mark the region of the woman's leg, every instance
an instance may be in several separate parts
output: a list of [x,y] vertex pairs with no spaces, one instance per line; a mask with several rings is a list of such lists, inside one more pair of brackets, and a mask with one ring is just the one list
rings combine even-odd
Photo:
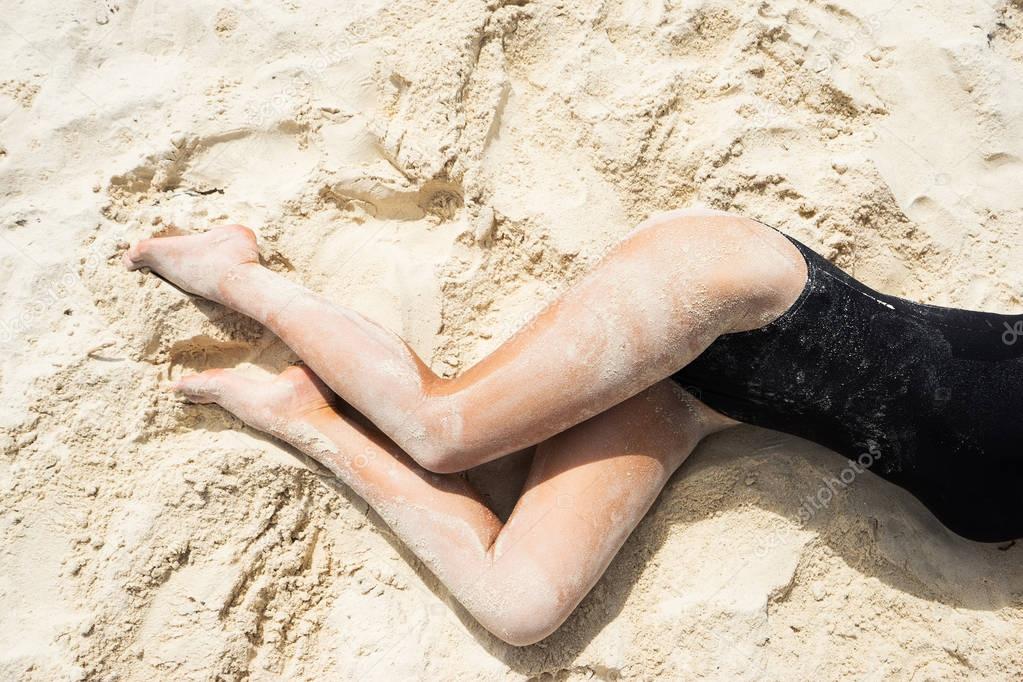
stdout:
[[186,290],[222,303],[263,323],[289,345],[337,394],[367,417],[421,465],[439,473],[466,469],[541,441],[611,407],[682,368],[722,333],[759,327],[784,312],[799,295],[806,277],[805,262],[797,249],[781,235],[754,221],[722,213],[670,214],[645,222],[609,253],[580,282],[541,312],[531,323],[472,368],[451,380],[439,379],[402,340],[350,310],[325,299],[259,265],[255,239],[247,228],[232,225],[199,235],[145,240],[124,254],[128,268],[149,267]]
[[733,423],[702,405],[671,381],[660,382],[632,398],[538,445],[524,490],[507,523],[502,524],[462,476],[428,473],[372,426],[365,426],[328,403],[332,396],[308,369],[295,367],[272,381],[255,381],[221,369],[186,378],[181,388],[192,401],[218,403],[250,425],[288,442],[323,463],[372,507],[486,629],[509,643],[526,646],[553,633],[588,592],[674,472],[704,435]]

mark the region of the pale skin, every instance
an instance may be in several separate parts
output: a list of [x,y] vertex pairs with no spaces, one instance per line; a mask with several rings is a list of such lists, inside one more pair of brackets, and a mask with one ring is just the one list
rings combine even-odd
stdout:
[[[130,269],[149,268],[182,289],[227,306],[262,322],[306,363],[263,383],[226,370],[211,370],[182,379],[174,387],[193,402],[218,403],[252,427],[282,439],[317,459],[370,504],[483,626],[508,643],[525,646],[545,638],[561,624],[593,586],[670,477],[703,437],[736,424],[698,401],[667,377],[693,359],[719,335],[759,327],[781,315],[798,298],[807,277],[803,256],[785,237],[754,221],[719,211],[678,211],[653,217],[632,231],[574,285],[519,332],[471,368],[450,380],[438,376],[399,338],[351,310],[327,300],[260,265],[254,234],[242,226],[221,227],[196,235],[145,240],[128,249],[123,260]],[[459,471],[523,450],[533,453],[526,484],[507,522],[503,524]]]

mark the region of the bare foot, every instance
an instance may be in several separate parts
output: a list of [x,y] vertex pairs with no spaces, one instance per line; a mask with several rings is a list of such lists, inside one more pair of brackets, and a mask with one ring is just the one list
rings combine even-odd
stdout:
[[258,264],[259,255],[254,234],[250,229],[239,224],[214,228],[202,234],[147,239],[136,244],[123,253],[122,262],[130,270],[147,267],[182,289],[213,301],[223,303],[220,284],[231,271],[239,265]]
[[178,381],[172,388],[193,403],[217,403],[252,427],[282,438],[288,426],[326,413],[335,414],[334,405],[336,397],[306,366],[292,366],[273,379],[267,380],[249,378],[230,370],[216,369],[189,376]]

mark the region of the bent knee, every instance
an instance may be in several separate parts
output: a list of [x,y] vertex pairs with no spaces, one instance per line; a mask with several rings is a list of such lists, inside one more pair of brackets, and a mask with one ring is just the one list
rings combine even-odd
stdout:
[[421,466],[431,472],[439,474],[451,474],[463,472],[502,455],[514,451],[490,431],[482,429],[478,419],[473,419],[464,398],[449,395],[429,396],[412,412],[396,438],[396,442]]
[[518,591],[511,595],[512,603],[498,613],[494,613],[485,621],[480,621],[487,630],[503,641],[514,646],[521,647],[532,645],[550,636],[569,618],[575,606],[568,607],[555,601],[530,599]]
[[489,450],[476,448],[470,449],[461,442],[442,437],[429,437],[418,442],[407,445],[402,445],[402,449],[422,468],[434,474],[457,474],[473,468],[493,458],[489,456]]
[[540,628],[536,627],[518,628],[507,631],[504,635],[493,633],[503,641],[513,646],[520,647],[526,647],[537,643],[554,633],[563,622],[563,620],[552,626]]
[[[645,244],[656,254],[671,253],[674,260],[683,259],[695,263],[716,261],[715,257],[723,253],[729,253],[729,267],[723,270],[728,273],[747,266],[755,266],[758,260],[755,253],[748,247],[751,233],[772,232],[769,228],[754,220],[734,213],[711,209],[680,209],[653,214],[640,223],[622,241],[635,241]],[[749,263],[737,263],[735,259],[749,257]],[[680,244],[685,244],[685,251],[679,254],[676,247]]]
[[410,454],[413,458],[423,469],[435,474],[444,475],[460,473],[473,467],[460,462],[457,454],[439,448],[424,449]]

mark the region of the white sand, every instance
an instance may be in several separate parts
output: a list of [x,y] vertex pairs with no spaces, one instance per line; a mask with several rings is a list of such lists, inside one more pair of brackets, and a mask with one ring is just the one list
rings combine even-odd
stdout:
[[741,211],[790,231],[872,285],[927,302],[1020,311],[1023,263],[1023,8],[1019,1],[903,3],[888,0],[754,3],[546,0],[522,3],[450,1],[233,3],[73,0],[67,3],[6,3],[0,25],[0,531],[0,679],[394,679],[651,678],[658,675],[708,679],[1008,679],[1023,676],[1023,549],[973,545],[948,534],[915,500],[871,476],[861,476],[802,524],[800,509],[845,462],[797,440],[751,429],[722,436],[697,451],[575,616],[550,640],[518,651],[477,627],[356,498],[214,407],[182,406],[161,390],[172,377],[204,367],[238,365],[275,372],[292,359],[287,349],[253,323],[119,266],[117,243],[172,229],[242,221],[257,230],[268,262],[399,332],[440,372],[454,374],[493,348],[621,235],[653,211],[696,205]]

